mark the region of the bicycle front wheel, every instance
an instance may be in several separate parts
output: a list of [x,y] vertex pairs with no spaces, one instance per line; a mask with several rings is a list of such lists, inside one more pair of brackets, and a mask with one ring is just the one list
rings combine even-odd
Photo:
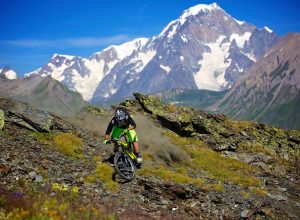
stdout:
[[129,181],[133,180],[135,176],[135,167],[132,161],[127,155],[123,153],[117,152],[114,158],[114,162],[115,168],[117,172],[120,176],[122,178]]

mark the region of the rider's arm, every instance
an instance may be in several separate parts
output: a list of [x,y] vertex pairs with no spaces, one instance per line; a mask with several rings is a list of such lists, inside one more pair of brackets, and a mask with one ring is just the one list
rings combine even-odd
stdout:
[[109,137],[112,130],[115,124],[115,119],[113,118],[110,122],[105,133],[105,140],[109,140]]
[[136,128],[136,124],[133,119],[129,116],[128,120],[129,126],[127,130],[132,130]]

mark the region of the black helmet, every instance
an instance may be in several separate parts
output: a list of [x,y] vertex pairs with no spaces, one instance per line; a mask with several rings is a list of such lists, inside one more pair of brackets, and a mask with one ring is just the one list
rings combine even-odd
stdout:
[[119,108],[117,109],[116,109],[115,113],[115,117],[118,122],[125,121],[123,120],[127,119],[128,115],[127,117],[126,112],[124,109],[120,108]]

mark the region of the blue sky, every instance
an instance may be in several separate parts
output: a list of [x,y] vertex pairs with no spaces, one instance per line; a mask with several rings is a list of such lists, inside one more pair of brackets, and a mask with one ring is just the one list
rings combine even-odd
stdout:
[[0,67],[10,66],[20,75],[34,70],[48,62],[54,53],[73,55],[88,57],[112,44],[119,44],[140,37],[149,37],[159,34],[163,28],[172,20],[177,18],[186,9],[197,4],[209,4],[215,2],[236,19],[246,21],[260,27],[267,26],[283,37],[287,32],[300,32],[300,0],[294,0],[217,0],[213,1],[207,0],[131,0],[124,1],[110,0],[89,0],[83,1],[75,0],[71,1],[61,0],[0,0],[0,25],[1,29],[0,40]]

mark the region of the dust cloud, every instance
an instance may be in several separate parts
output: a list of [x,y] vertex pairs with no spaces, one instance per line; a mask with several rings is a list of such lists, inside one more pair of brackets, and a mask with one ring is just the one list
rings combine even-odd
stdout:
[[[139,138],[139,142],[140,150],[149,152],[153,156],[156,161],[162,160],[167,163],[176,162],[183,162],[189,160],[189,158],[185,152],[179,147],[173,144],[169,138],[163,134],[164,130],[160,125],[155,123],[149,116],[143,113],[139,112],[130,113],[137,126],[136,131]],[[113,116],[113,109],[109,114],[96,117],[91,115],[83,112],[78,113],[77,115],[69,119],[70,122],[78,126],[82,127],[91,132],[94,136],[99,138],[100,140],[104,140],[104,134],[106,130],[109,123]]]
[[188,157],[184,151],[179,147],[173,144],[169,138],[163,134],[164,130],[158,125],[156,125],[152,119],[141,113],[137,113],[132,116],[137,125],[136,131],[139,137],[140,141],[141,149],[146,150],[152,154],[157,160],[158,158],[168,163],[173,162],[180,162],[188,160]]

